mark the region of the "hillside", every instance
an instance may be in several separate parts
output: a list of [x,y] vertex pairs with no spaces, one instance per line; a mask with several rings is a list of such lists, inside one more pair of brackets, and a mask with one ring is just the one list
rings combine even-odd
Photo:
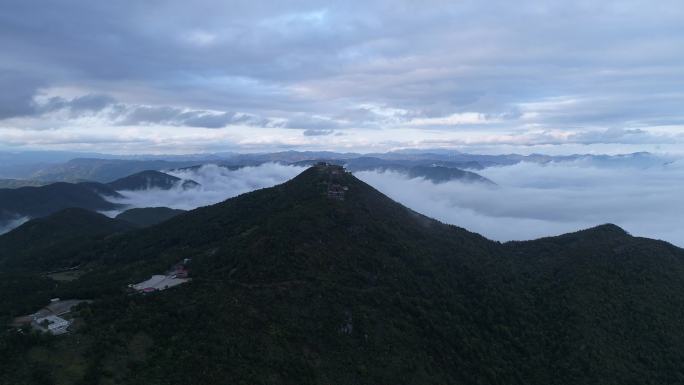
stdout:
[[20,217],[28,217],[32,218],[45,216],[67,208],[77,207],[95,211],[102,210],[114,210],[120,206],[106,200],[103,196],[120,197],[118,193],[105,185],[94,183],[80,183],[76,184],[60,182],[44,186],[36,187],[24,187],[13,189],[0,189],[0,222]]
[[179,186],[185,189],[200,186],[197,182],[190,180],[183,181],[182,179],[159,171],[147,170],[121,178],[107,184],[111,189],[118,191],[128,191],[137,190],[158,189],[167,190]]
[[193,188],[199,186],[197,182],[190,180],[182,180],[174,176],[157,171],[147,170],[117,180],[107,184],[96,182],[85,182],[73,183],[59,182],[41,186],[32,186],[0,189],[0,228],[7,226],[11,228],[13,222],[19,222],[26,219],[43,217],[68,208],[81,208],[93,211],[104,211],[120,209],[122,205],[110,202],[107,198],[123,198],[119,191],[141,190],[148,189],[170,189],[177,186],[184,189]]
[[68,258],[82,249],[84,244],[98,240],[112,234],[131,230],[134,226],[126,222],[112,219],[100,214],[88,210],[76,208],[69,208],[42,218],[32,219],[6,234],[0,236],[0,270],[25,270],[40,271],[44,269],[50,269],[61,266],[66,267],[74,266],[74,262]]
[[55,154],[44,159],[41,152],[29,153],[0,153],[0,178],[28,179],[33,183],[49,183],[57,181],[73,182],[87,180],[105,183],[145,170],[166,170],[198,167],[205,164],[216,164],[234,168],[257,165],[270,162],[308,166],[320,160],[344,165],[351,170],[366,170],[391,166],[400,166],[405,168],[417,166],[437,166],[475,171],[490,167],[511,165],[523,162],[541,163],[578,161],[614,167],[650,167],[664,165],[673,159],[648,153],[635,153],[609,156],[584,154],[560,156],[553,156],[536,154],[526,155],[511,154],[505,155],[483,155],[462,153],[451,150],[403,150],[385,153],[362,154],[358,153],[306,152],[289,151],[274,153],[242,154],[223,153],[198,156],[168,156],[152,159],[117,159],[113,155],[74,153]]
[[407,173],[410,178],[420,177],[431,181],[435,183],[442,183],[454,180],[470,183],[483,183],[491,185],[495,185],[495,183],[488,179],[476,173],[455,168],[439,166],[415,166],[408,169]]
[[[90,266],[88,272],[75,281],[44,290],[45,296],[100,299],[81,313],[85,326],[71,335],[54,340],[8,335],[0,346],[0,357],[9,364],[0,370],[0,383],[50,383],[203,384],[217,383],[280,384],[572,384],[677,383],[683,381],[684,331],[680,326],[684,311],[684,251],[663,242],[633,237],[615,226],[606,225],[572,234],[533,241],[499,244],[457,227],[445,225],[403,207],[340,168],[314,166],[285,184],[245,194],[215,205],[196,209],[152,227],[111,237],[81,250],[74,258]],[[185,258],[190,258],[191,283],[148,296],[127,295],[122,289]]]
[[393,156],[389,154],[375,154],[378,156],[365,156],[344,160],[345,167],[353,171],[358,170],[367,170],[393,168],[408,169],[414,167],[427,167],[436,166],[461,169],[471,169],[480,170],[484,168],[476,161],[452,161],[447,157],[443,157],[432,154],[427,154],[424,156],[412,156],[408,155],[398,156]]
[[138,227],[147,227],[155,225],[170,219],[185,212],[185,210],[166,208],[168,207],[151,207],[147,208],[136,208],[127,210],[116,216],[116,219],[130,223]]
[[24,187],[31,186],[41,186],[46,184],[43,182],[32,180],[10,179],[0,179],[0,189],[4,189]]

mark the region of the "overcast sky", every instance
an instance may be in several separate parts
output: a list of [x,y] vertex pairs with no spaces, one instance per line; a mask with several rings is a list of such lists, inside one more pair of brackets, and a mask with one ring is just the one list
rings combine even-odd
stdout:
[[681,0],[561,1],[500,0],[476,1],[182,1],[2,0],[0,10],[0,149],[50,149],[129,153],[171,153],[305,149],[377,151],[409,147],[453,147],[470,152],[596,152],[613,153],[637,151],[684,153],[684,5]]

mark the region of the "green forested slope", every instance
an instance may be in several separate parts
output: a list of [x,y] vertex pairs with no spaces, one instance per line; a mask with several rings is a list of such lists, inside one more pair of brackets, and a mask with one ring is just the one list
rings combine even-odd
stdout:
[[0,270],[42,271],[77,265],[78,261],[70,258],[81,253],[87,253],[91,250],[85,245],[99,241],[110,235],[130,230],[135,227],[127,222],[109,218],[101,214],[84,209],[76,208],[65,209],[45,217],[33,219],[25,223],[8,233],[0,236]]
[[143,208],[135,208],[127,210],[117,215],[116,219],[130,223],[138,227],[147,227],[155,225],[170,219],[185,212],[185,210],[166,208],[168,207],[147,207]]
[[14,189],[0,189],[0,222],[21,217],[35,218],[49,215],[64,209],[76,207],[95,211],[100,210],[114,210],[120,206],[107,200],[103,196],[121,197],[116,192],[105,185],[94,183],[68,183],[60,182],[38,187],[22,187]]
[[[313,168],[283,185],[257,191],[187,213],[155,226],[104,239],[73,258],[89,262],[90,271],[79,279],[44,291],[46,295],[100,299],[80,312],[85,326],[71,335],[46,340],[6,334],[0,347],[7,369],[0,369],[0,378],[7,383],[52,383],[209,384],[216,383],[273,384],[626,384],[662,384],[684,382],[681,317],[684,306],[684,252],[666,243],[632,237],[613,225],[535,241],[500,244],[460,228],[445,225],[404,208],[349,174],[333,174],[336,168]],[[127,284],[162,270],[183,258],[191,258],[192,283],[148,296],[128,295],[123,289]],[[330,183],[348,187],[343,200],[329,199],[326,193]]]

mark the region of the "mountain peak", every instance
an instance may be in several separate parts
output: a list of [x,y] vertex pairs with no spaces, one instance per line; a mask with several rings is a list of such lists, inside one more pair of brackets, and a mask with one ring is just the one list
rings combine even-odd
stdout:
[[608,223],[585,229],[572,233],[561,235],[560,237],[583,239],[598,239],[596,238],[611,240],[621,239],[626,237],[630,237],[629,233],[617,225],[611,223]]
[[173,188],[180,183],[183,189],[192,188],[200,185],[198,183],[192,180],[183,180],[175,176],[167,174],[163,172],[154,170],[145,170],[114,181],[107,184],[116,191],[130,190],[162,189],[167,190]]
[[599,225],[589,229],[586,230],[589,231],[600,232],[607,233],[611,233],[621,235],[630,235],[627,231],[616,225],[611,223],[607,223],[605,224]]
[[376,270],[386,267],[404,264],[420,255],[438,258],[446,250],[458,248],[469,258],[479,253],[476,249],[494,244],[480,236],[420,215],[394,201],[355,177],[341,166],[319,163],[307,169],[291,180],[279,185],[250,192],[214,205],[200,208],[145,230],[145,238],[132,234],[111,245],[103,255],[107,258],[122,257],[139,260],[151,260],[157,257],[158,246],[168,251],[168,256],[194,249],[194,263],[198,273],[212,278],[237,268],[242,274],[234,274],[234,278],[244,282],[274,282],[300,276],[326,276],[333,271],[340,271],[354,265],[364,266],[365,272],[356,268],[352,276],[375,274]]
[[93,210],[114,210],[120,206],[107,200],[103,196],[116,196],[120,195],[106,185],[95,183],[83,183],[73,184],[62,182],[59,182],[39,187],[23,187],[15,189],[0,189],[0,221],[20,217],[42,217],[56,212],[66,208],[78,207]]
[[309,196],[313,194],[321,196],[326,196],[332,199],[343,201],[349,190],[352,185],[365,188],[372,188],[356,178],[342,166],[325,162],[318,162],[301,173],[294,178],[280,185],[281,188],[293,189],[298,192],[299,196]]

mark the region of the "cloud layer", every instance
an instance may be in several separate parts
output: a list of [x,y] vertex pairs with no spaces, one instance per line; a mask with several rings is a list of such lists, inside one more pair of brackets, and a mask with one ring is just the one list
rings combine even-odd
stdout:
[[669,164],[645,168],[591,163],[584,161],[543,164],[523,163],[510,166],[487,168],[480,173],[497,183],[497,187],[455,182],[436,184],[420,179],[409,179],[402,175],[394,173],[361,172],[356,175],[392,198],[415,210],[445,222],[463,227],[499,241],[530,239],[569,232],[605,223],[615,223],[634,235],[662,239],[684,247],[684,229],[681,225],[684,214],[684,201],[681,197],[684,190],[684,162],[680,160]]
[[[533,163],[520,163],[512,166],[492,167],[479,171],[482,175],[496,182],[497,186],[456,181],[439,184],[393,172],[358,171],[355,175],[395,200],[419,212],[447,223],[463,227],[499,241],[522,240],[560,234],[607,223],[617,224],[634,235],[662,239],[684,247],[684,229],[681,225],[684,214],[684,161],[679,160],[664,164],[623,162],[603,162],[596,160],[581,159],[573,162]],[[126,198],[117,202],[136,207],[165,206],[184,210],[215,203],[246,192],[284,182],[301,172],[305,168],[272,164],[265,164],[255,167],[248,167],[233,171],[213,165],[207,165],[195,170],[172,172],[176,176],[201,182],[202,188],[184,190],[180,187],[169,191],[155,190],[124,192]]]
[[0,146],[123,152],[174,152],[287,148],[362,149],[366,151],[419,146],[592,146],[602,144],[622,148],[628,146],[684,152],[684,91],[684,26],[684,9],[678,0],[649,1],[645,0],[550,2],[536,0],[506,1],[396,1],[332,2],[312,1],[223,2],[210,0],[153,2],[123,1],[108,3],[79,0],[50,5],[38,0],[10,0],[0,3],[0,43],[3,48],[0,81]]
[[[163,206],[178,209],[188,210],[217,203],[240,194],[262,188],[269,187],[287,181],[303,171],[303,167],[286,166],[272,163],[268,163],[254,167],[246,167],[234,170],[212,164],[204,165],[196,169],[168,171],[168,173],[185,180],[190,179],[200,183],[199,187],[187,189],[181,188],[181,183],[175,188],[168,190],[161,190],[157,189],[134,191],[120,191],[125,197],[121,199],[112,200],[113,202],[127,205],[127,208]],[[106,213],[111,216],[117,215],[120,211]]]

